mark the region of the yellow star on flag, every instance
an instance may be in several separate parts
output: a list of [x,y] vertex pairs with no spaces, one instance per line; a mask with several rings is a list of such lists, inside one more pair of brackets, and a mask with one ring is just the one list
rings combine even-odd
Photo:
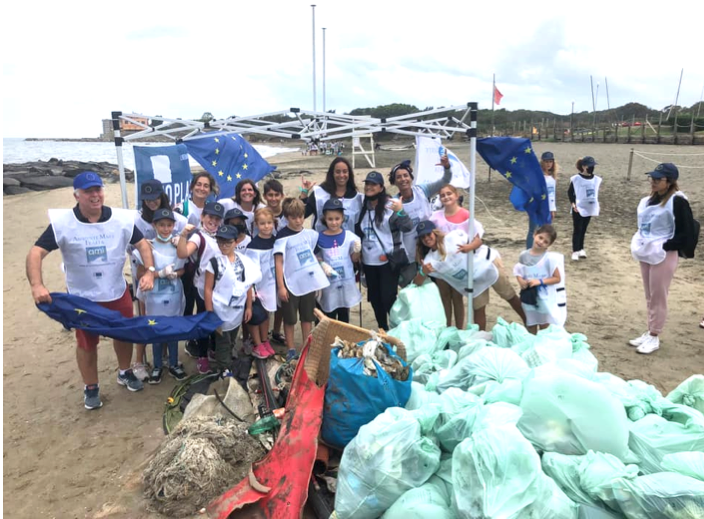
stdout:
[[511,178],[512,174],[510,171],[507,171],[505,175],[506,178],[509,179]]
[[224,173],[221,169],[218,173],[218,174],[221,178],[224,174]]
[[218,140],[220,139],[216,137],[215,136],[214,141],[218,143],[221,142]]
[[215,154],[218,155],[219,153],[219,148],[216,148],[215,150]]
[[233,139],[231,140],[236,140],[236,137],[234,136],[230,137]]
[[534,201],[534,197],[531,197],[529,201],[529,203],[532,203]]
[[244,157],[245,159],[248,158],[248,154],[246,153],[244,153]]
[[212,164],[213,167],[216,167],[217,165],[217,161],[213,160],[211,164]]
[[75,308],[74,310],[79,314],[77,315],[80,315],[84,313],[86,313],[88,312],[84,310],[79,308]]
[[232,181],[232,177],[229,175],[228,174],[227,179],[228,183],[230,181]]
[[248,166],[245,162],[242,166],[243,170],[247,170],[248,168]]
[[242,175],[239,173],[237,173],[236,176],[238,179],[241,179]]
[[529,147],[528,147],[523,151],[528,154],[532,153],[532,149]]
[[542,194],[541,199],[544,200],[546,199],[546,194]]
[[517,160],[517,158],[516,157],[512,157],[510,161],[511,164],[516,164]]
[[157,322],[155,320],[151,319],[148,320],[148,325],[152,326],[157,324]]

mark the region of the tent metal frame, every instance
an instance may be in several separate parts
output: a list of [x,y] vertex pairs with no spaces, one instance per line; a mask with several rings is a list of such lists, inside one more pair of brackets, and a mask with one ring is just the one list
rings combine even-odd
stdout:
[[[243,117],[232,116],[224,119],[213,119],[207,122],[183,119],[176,119],[115,111],[111,113],[122,195],[122,206],[128,209],[128,203],[122,146],[123,142],[135,141],[159,136],[172,139],[175,143],[233,133],[263,135],[282,139],[327,141],[350,137],[360,137],[379,132],[413,136],[427,136],[443,138],[450,138],[458,133],[467,134],[470,145],[470,190],[469,197],[470,229],[474,227],[474,218],[477,122],[478,103],[470,102],[465,104],[439,108],[395,117],[379,118],[303,110],[298,108]],[[473,254],[468,254],[467,320],[470,325],[473,321]],[[124,121],[140,127],[139,131],[121,136],[120,121]],[[285,117],[291,120],[280,122],[266,120],[274,117],[279,119]],[[463,112],[460,118],[443,114]],[[470,116],[469,125],[464,121]],[[142,122],[146,117],[150,124]],[[426,118],[434,115],[438,117]]]

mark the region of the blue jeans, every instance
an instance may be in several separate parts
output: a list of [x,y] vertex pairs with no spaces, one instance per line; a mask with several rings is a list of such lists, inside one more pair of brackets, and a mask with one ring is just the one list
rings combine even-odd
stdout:
[[[178,341],[166,343],[168,349],[169,365],[171,367],[175,367],[178,363]],[[163,365],[162,361],[163,347],[163,343],[153,343],[153,364],[155,368],[161,368]]]
[[526,249],[531,249],[533,244],[534,239],[533,239],[535,231],[539,227],[537,223],[529,219],[529,227],[527,236],[526,241]]

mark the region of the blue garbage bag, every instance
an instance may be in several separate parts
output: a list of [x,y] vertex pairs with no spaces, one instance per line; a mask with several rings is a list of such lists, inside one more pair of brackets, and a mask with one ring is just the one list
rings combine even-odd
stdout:
[[[408,401],[411,394],[413,373],[410,367],[407,381],[394,380],[375,360],[378,378],[364,374],[364,358],[338,358],[339,347],[331,350],[330,371],[325,397],[321,434],[324,442],[342,450],[357,434],[360,427],[369,423],[390,407],[404,407]],[[384,342],[388,354],[400,360],[403,365],[408,365]]]

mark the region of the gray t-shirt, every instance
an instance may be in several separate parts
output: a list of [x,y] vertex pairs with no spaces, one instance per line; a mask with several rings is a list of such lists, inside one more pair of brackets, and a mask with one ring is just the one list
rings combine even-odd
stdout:
[[531,254],[530,249],[529,249],[522,252],[519,256],[519,263],[528,267],[533,266],[537,264],[541,261],[545,254],[545,252],[537,256]]

